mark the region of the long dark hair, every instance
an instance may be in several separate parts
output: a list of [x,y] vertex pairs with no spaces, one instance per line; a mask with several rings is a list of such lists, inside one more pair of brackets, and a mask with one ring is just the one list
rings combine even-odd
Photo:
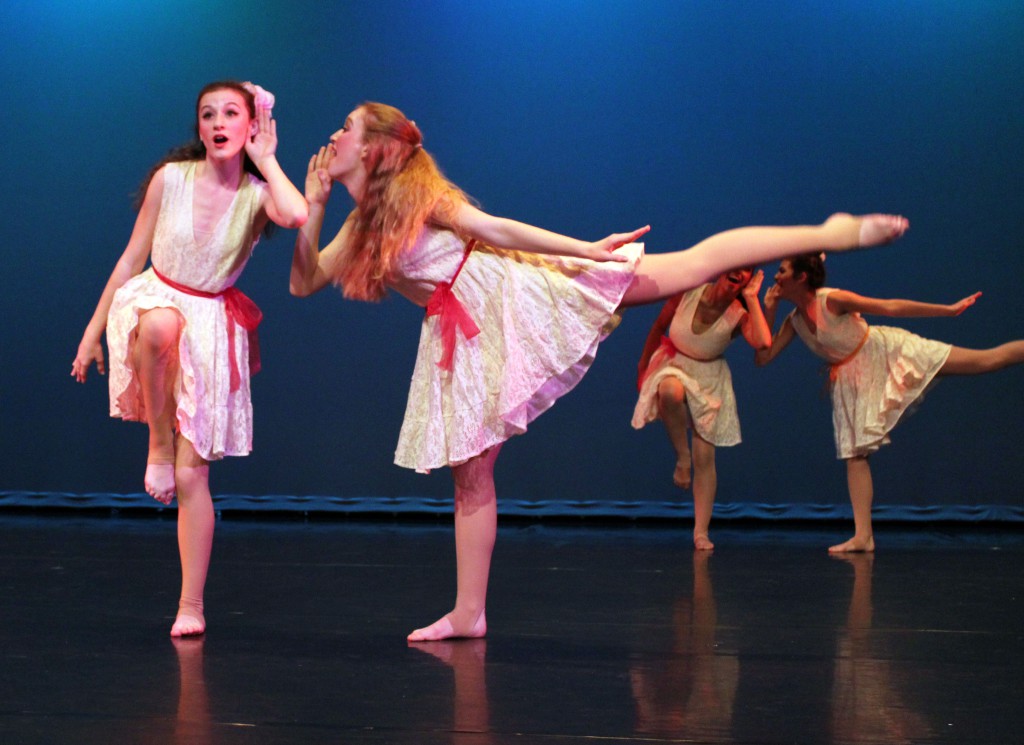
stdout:
[[[196,98],[195,111],[194,139],[187,143],[173,148],[150,169],[135,195],[133,207],[138,211],[141,207],[150,183],[157,171],[169,162],[200,161],[206,159],[206,149],[199,137],[198,116],[200,102],[206,94],[219,90],[231,90],[239,93],[245,101],[250,117],[255,119],[256,113],[254,95],[245,88],[241,82],[230,80],[210,82],[203,87]],[[243,149],[243,170],[261,180],[266,181],[246,152]],[[268,220],[267,229],[273,224]],[[268,234],[266,228],[264,233]]]
[[808,287],[812,290],[817,290],[824,286],[826,278],[826,273],[824,261],[824,254],[820,252],[799,255],[789,259],[794,276],[804,272]]

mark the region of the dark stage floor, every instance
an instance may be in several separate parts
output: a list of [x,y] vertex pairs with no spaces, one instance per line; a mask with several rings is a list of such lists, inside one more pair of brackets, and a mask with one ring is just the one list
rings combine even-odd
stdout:
[[723,743],[1022,743],[1024,735],[1024,532],[951,529],[879,530],[877,555],[830,559],[824,547],[846,536],[847,525],[826,529],[718,527],[714,554],[693,554],[688,526],[513,523],[501,529],[492,580],[488,640],[407,646],[403,635],[446,611],[453,596],[452,535],[448,523],[219,521],[207,598],[208,633],[203,639],[173,643],[167,636],[179,591],[174,522],[171,518],[0,514],[2,601],[0,608],[0,743],[362,743],[434,744],[719,742]]

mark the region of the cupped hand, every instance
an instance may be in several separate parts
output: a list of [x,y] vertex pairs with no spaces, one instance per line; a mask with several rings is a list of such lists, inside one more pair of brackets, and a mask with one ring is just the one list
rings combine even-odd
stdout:
[[781,290],[778,284],[773,284],[766,292],[764,298],[764,305],[766,309],[773,308],[776,306],[780,297]]
[[245,147],[246,151],[250,158],[258,168],[263,159],[275,156],[278,141],[276,130],[276,121],[272,117],[270,109],[259,107],[254,121],[257,123],[257,132],[247,140]]
[[326,204],[329,198],[332,185],[332,181],[327,171],[327,166],[333,154],[333,149],[329,146],[324,146],[310,158],[305,183],[305,195],[308,203]]
[[759,294],[764,278],[764,274],[762,270],[757,270],[751,277],[741,291],[745,298],[752,300],[757,298]]

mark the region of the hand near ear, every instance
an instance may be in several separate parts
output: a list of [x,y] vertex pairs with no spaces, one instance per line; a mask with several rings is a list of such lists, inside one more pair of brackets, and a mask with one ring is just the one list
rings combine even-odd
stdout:
[[276,121],[271,116],[270,110],[265,108],[257,108],[257,115],[253,121],[254,129],[251,130],[252,135],[245,148],[251,160],[259,167],[261,162],[266,158],[275,156],[278,140],[276,132]]

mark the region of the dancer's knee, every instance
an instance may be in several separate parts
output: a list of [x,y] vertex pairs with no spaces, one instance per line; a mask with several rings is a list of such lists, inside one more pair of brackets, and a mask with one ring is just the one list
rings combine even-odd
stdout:
[[663,405],[674,406],[680,405],[685,399],[685,389],[680,380],[674,377],[666,377],[659,383],[658,388],[659,403]]
[[178,338],[180,331],[180,323],[178,314],[173,310],[166,308],[155,308],[141,315],[139,321],[137,343],[146,351],[153,353],[160,353],[172,349]]
[[180,500],[182,494],[186,495],[199,494],[209,494],[209,462],[199,455],[190,441],[179,433],[176,441],[175,456],[175,479],[178,486]]
[[715,468],[715,447],[705,443],[703,446],[699,444],[692,448],[692,456],[695,469],[706,472]]
[[178,464],[175,468],[175,482],[177,486],[179,501],[183,498],[187,498],[198,495],[198,496],[209,495],[209,475],[208,466],[192,467]]

